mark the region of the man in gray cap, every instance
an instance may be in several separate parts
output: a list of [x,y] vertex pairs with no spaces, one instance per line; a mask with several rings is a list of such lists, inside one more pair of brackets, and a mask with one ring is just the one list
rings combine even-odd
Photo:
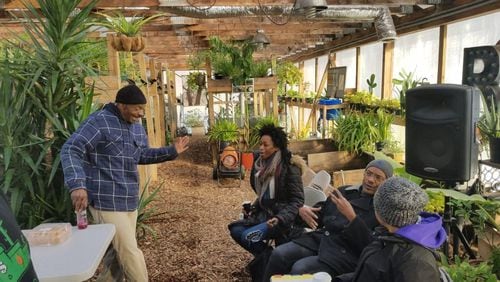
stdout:
[[139,199],[139,178],[137,164],[152,164],[175,159],[178,155],[187,149],[188,137],[178,138],[172,146],[157,148],[150,148],[144,128],[140,122],[144,114],[147,101],[140,88],[135,85],[129,85],[120,89],[117,93],[115,103],[109,103],[101,110],[90,115],[70,137],[63,146],[61,152],[61,158],[65,180],[76,212],[85,212],[88,206],[96,223],[110,223],[115,225],[116,231],[112,244],[113,248],[108,251],[104,259],[105,267],[98,281],[121,281],[123,274],[127,281],[148,281],[148,276],[143,254],[137,245],[136,234],[137,211]]
[[373,160],[366,167],[362,184],[353,186],[345,186],[333,191],[326,201],[313,208],[305,206],[298,211],[301,217],[314,231],[306,233],[290,242],[279,246],[272,252],[267,265],[264,278],[267,282],[274,274],[302,274],[320,272],[327,272],[334,277],[340,274],[354,271],[359,255],[366,244],[366,240],[359,241],[370,235],[368,230],[372,230],[378,225],[373,206],[373,196],[381,184],[393,175],[393,169],[389,162],[382,160]]
[[375,193],[374,204],[376,217],[382,226],[377,227],[375,231],[375,241],[368,245],[373,237],[369,235],[364,241],[366,246],[361,255],[355,273],[343,275],[335,281],[372,281],[377,282],[402,281],[406,282],[415,281],[440,281],[440,274],[433,250],[438,248],[446,241],[446,233],[442,225],[442,219],[438,214],[434,214],[422,212],[428,201],[428,197],[425,191],[413,182],[401,177],[394,177],[384,182]]

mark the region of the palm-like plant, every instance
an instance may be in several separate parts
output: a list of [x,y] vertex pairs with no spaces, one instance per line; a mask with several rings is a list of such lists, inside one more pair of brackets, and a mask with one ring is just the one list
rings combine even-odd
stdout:
[[95,22],[94,25],[105,27],[117,33],[120,36],[116,36],[112,42],[112,46],[118,51],[131,51],[138,52],[143,50],[145,46],[145,41],[139,35],[141,29],[144,25],[153,20],[164,15],[163,13],[157,14],[147,17],[139,17],[135,16],[129,19],[119,12],[110,15],[102,13],[96,12],[97,15],[101,16],[101,19]]
[[68,193],[64,186],[59,154],[62,144],[76,127],[83,116],[88,114],[88,96],[92,91],[85,83],[85,77],[95,73],[84,62],[93,57],[91,48],[80,48],[92,44],[86,41],[87,30],[90,26],[89,15],[97,1],[92,1],[77,14],[73,13],[81,1],[75,0],[60,1],[56,0],[37,0],[39,9],[27,3],[27,10],[24,14],[27,37],[17,37],[15,41],[11,41],[4,47],[9,50],[0,62],[2,73],[0,81],[0,113],[4,114],[0,118],[0,165],[2,172],[0,179],[0,188],[10,196],[12,207],[20,224],[24,227],[32,227],[43,221],[70,221],[74,215]]
[[124,35],[129,37],[133,37],[138,36],[140,32],[142,27],[149,22],[157,18],[166,15],[162,13],[157,14],[147,17],[136,16],[129,18],[125,17],[123,14],[118,12],[111,15],[106,14],[98,12],[95,13],[100,16],[104,19],[94,23],[99,26],[105,27],[116,32]]
[[483,135],[486,135],[487,138],[500,138],[500,118],[497,112],[500,106],[500,102],[495,105],[494,97],[491,95],[491,101],[488,105],[483,95],[481,97],[483,104],[483,113],[478,122],[477,125]]

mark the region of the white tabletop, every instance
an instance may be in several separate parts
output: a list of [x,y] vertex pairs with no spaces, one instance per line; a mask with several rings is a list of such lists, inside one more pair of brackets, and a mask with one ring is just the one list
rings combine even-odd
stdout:
[[73,227],[71,237],[66,241],[60,244],[52,246],[30,246],[31,256],[35,270],[41,282],[63,282],[84,281],[89,279],[93,276],[105,253],[115,233],[115,226],[111,224],[98,224],[94,225],[89,225],[86,229],[80,230],[76,227]]

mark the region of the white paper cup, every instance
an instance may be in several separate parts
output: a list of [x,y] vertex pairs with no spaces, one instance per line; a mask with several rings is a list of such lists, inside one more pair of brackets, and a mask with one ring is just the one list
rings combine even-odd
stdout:
[[313,277],[312,281],[315,282],[330,282],[332,281],[332,277],[326,272],[319,272],[314,274],[313,273]]

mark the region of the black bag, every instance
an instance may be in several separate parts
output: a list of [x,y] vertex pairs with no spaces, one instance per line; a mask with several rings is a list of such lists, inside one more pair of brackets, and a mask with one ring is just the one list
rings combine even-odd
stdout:
[[249,263],[248,268],[253,282],[264,282],[264,276],[266,267],[269,259],[273,250],[273,247],[269,246],[268,246]]

